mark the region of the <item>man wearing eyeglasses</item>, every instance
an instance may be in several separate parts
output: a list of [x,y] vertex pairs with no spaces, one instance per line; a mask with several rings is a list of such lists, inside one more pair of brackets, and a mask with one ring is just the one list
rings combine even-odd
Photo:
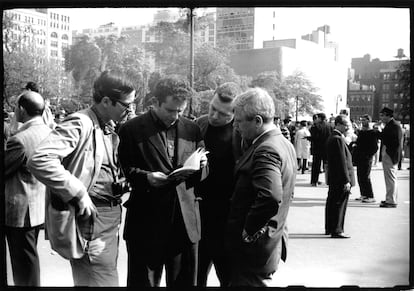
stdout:
[[119,229],[121,222],[121,195],[129,189],[119,179],[119,170],[117,158],[117,150],[119,139],[112,126],[127,117],[135,97],[135,90],[132,83],[127,76],[119,72],[104,71],[95,81],[93,95],[94,104],[89,108],[74,113],[65,118],[47,138],[40,144],[31,158],[28,165],[36,178],[47,186],[48,191],[46,201],[46,221],[45,228],[53,249],[65,258],[70,260],[73,278],[75,286],[119,286],[117,264],[119,237]]

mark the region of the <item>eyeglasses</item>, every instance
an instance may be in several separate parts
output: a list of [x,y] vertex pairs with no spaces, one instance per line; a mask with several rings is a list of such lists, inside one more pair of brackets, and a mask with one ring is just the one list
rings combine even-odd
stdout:
[[109,98],[113,101],[120,104],[123,107],[124,111],[129,110],[131,110],[132,105],[134,102],[129,103],[125,103],[119,100],[117,100],[113,99]]

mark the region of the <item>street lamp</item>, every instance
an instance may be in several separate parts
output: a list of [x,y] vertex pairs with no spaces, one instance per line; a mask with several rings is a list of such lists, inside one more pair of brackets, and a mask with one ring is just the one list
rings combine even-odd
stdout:
[[296,124],[298,121],[298,107],[299,97],[300,96],[296,95]]
[[336,116],[338,113],[338,105],[339,101],[342,102],[342,97],[339,93],[339,95],[337,95],[336,100]]

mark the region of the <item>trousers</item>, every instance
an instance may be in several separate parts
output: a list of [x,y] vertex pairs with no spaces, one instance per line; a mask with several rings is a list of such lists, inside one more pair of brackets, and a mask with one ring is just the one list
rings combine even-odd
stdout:
[[[75,286],[102,287],[108,287],[119,286],[117,266],[119,239],[119,230],[121,222],[121,205],[114,206],[97,206],[98,214],[93,224],[91,241],[89,241],[85,255],[79,259],[73,259],[70,261],[72,269],[72,273]],[[89,233],[84,233],[85,236],[90,235]],[[85,229],[81,228],[82,233]]]
[[391,157],[386,153],[386,148],[384,145],[382,152],[382,162],[384,177],[386,188],[386,195],[385,199],[386,203],[394,204],[398,204],[397,203],[398,190],[396,181],[397,179],[397,173],[396,166],[392,161]]
[[5,226],[5,232],[10,254],[13,276],[14,284],[17,286],[40,286],[40,271],[39,258],[37,250],[37,244],[40,227],[40,226],[19,228]]
[[364,196],[368,198],[373,198],[374,196],[372,188],[372,185],[370,177],[371,169],[372,167],[373,157],[369,158],[365,158],[360,160],[358,160],[357,167],[357,176],[358,182],[360,189],[361,196]]
[[325,232],[331,234],[335,234],[344,232],[344,223],[347,205],[350,192],[343,189],[344,185],[329,185],[328,195],[327,197],[325,211]]

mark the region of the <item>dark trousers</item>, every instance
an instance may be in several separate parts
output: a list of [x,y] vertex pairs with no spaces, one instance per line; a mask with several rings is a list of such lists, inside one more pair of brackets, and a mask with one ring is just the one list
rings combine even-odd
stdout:
[[344,191],[344,185],[329,185],[328,195],[327,197],[325,211],[325,232],[331,234],[335,234],[344,232],[344,223],[346,210],[350,191]]
[[220,237],[217,239],[202,237],[199,246],[199,256],[198,281],[197,286],[202,287],[206,287],[207,283],[208,275],[211,269],[213,262],[216,272],[216,274],[219,280],[221,288],[228,286],[230,268],[229,268],[227,259],[224,247],[224,238]]
[[326,161],[322,159],[322,156],[318,154],[314,154],[313,156],[311,174],[311,183],[313,184],[318,182],[320,172],[321,164],[322,162],[324,166],[326,162]]
[[359,160],[357,164],[357,177],[361,195],[369,198],[373,198],[374,197],[370,176],[372,165],[373,159],[372,157],[368,159]]
[[198,256],[198,243],[193,243],[189,240],[182,217],[181,212],[177,211],[172,225],[165,225],[165,232],[162,237],[155,241],[147,241],[145,235],[137,234],[126,240],[128,259],[127,287],[159,287],[160,284],[163,266],[165,265],[166,275],[166,287],[187,287],[196,286],[197,280]]
[[39,259],[37,249],[37,245],[38,237],[41,226],[18,228],[5,226],[5,232],[10,253],[14,284],[17,286],[40,286],[40,270]]

